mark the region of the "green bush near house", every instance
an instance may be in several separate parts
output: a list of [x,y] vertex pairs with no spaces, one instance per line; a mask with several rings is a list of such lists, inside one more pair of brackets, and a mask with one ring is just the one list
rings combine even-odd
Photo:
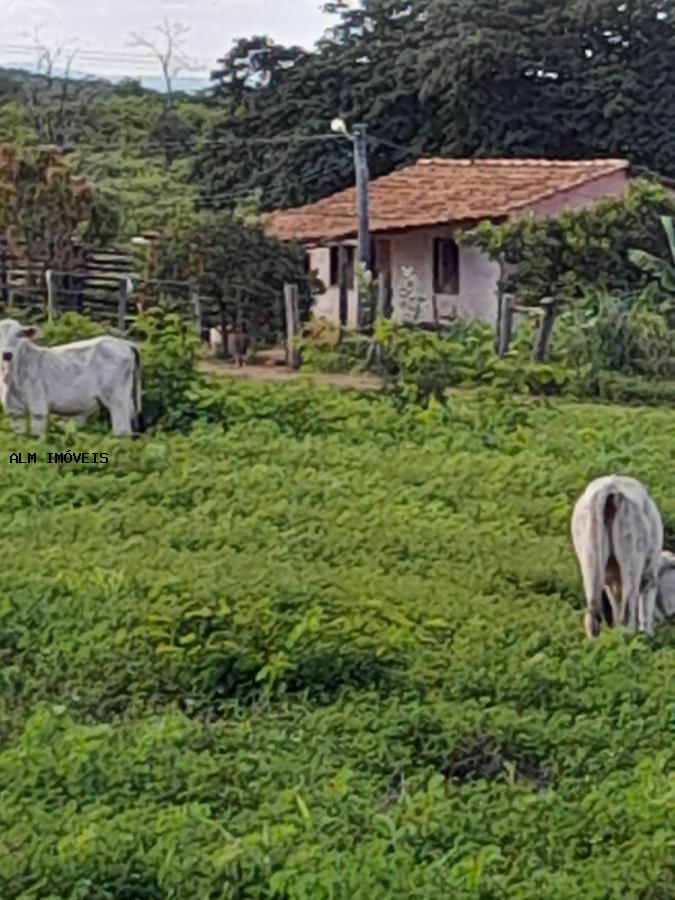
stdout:
[[649,289],[624,298],[588,288],[577,303],[564,305],[556,319],[546,364],[532,363],[535,328],[531,321],[519,321],[507,356],[501,359],[496,355],[494,330],[482,323],[458,318],[447,323],[439,332],[387,320],[378,321],[371,338],[343,332],[341,339],[327,327],[313,326],[313,331],[300,341],[304,370],[308,371],[341,372],[368,370],[383,377],[385,387],[399,405],[411,402],[425,405],[431,397],[445,403],[449,388],[489,388],[505,393],[539,396],[562,396],[653,405],[670,402],[675,393],[675,331],[669,326],[670,302]]
[[143,370],[143,404],[146,426],[171,431],[185,431],[197,424],[223,424],[225,419],[222,400],[218,393],[209,387],[197,367],[200,345],[192,327],[177,314],[168,312],[160,307],[156,307],[135,318],[131,335],[140,345]]
[[568,535],[572,502],[591,477],[607,471],[627,471],[646,481],[671,526],[675,519],[665,439],[672,429],[672,412],[642,409],[638,418],[618,409],[490,396],[399,410],[383,399],[302,386],[228,383],[220,391],[228,429],[196,424],[188,434],[157,432],[136,443],[85,432],[81,447],[111,453],[109,465],[47,464],[46,451],[73,449],[60,434],[50,436],[36,465],[9,466],[13,437],[0,434],[0,551],[7,563],[0,571],[0,890],[3,900],[113,898],[335,898],[339,900],[551,897],[670,900],[673,880],[673,626],[662,626],[652,642],[606,630],[594,645],[583,637],[581,586]]

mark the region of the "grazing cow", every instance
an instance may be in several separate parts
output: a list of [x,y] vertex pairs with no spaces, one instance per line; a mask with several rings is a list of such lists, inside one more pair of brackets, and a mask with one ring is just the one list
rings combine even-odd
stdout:
[[17,433],[23,432],[26,413],[30,418],[30,431],[35,437],[43,434],[48,413],[75,417],[82,423],[101,405],[109,410],[114,435],[125,435],[142,431],[144,426],[141,405],[141,363],[138,348],[131,342],[110,336],[104,336],[49,348],[36,346],[31,340],[40,330],[34,327],[23,327],[17,320],[0,319],[0,351],[2,363],[1,396],[3,408],[10,418],[13,430]]
[[651,636],[653,629],[658,574],[664,535],[663,525],[660,513],[644,486],[637,479],[613,475],[593,480],[575,504],[571,524],[572,538],[582,575],[587,606],[585,617],[586,634],[592,639],[598,636],[602,617],[609,625],[621,624],[634,632],[637,626]]
[[656,599],[654,621],[659,623],[670,619],[675,619],[675,554],[664,550],[661,555],[658,576],[658,585]]

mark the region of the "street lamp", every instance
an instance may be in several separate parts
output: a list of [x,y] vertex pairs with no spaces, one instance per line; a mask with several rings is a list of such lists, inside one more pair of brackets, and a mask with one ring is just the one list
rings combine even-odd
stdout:
[[350,137],[347,130],[345,122],[342,118],[334,118],[331,123],[331,131],[337,134],[341,134],[345,136]]

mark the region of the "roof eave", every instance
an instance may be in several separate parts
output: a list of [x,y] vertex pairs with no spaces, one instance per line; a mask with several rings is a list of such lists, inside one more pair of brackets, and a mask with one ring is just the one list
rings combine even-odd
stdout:
[[[408,232],[447,227],[452,227],[464,230],[474,227],[484,221],[490,221],[496,223],[506,221],[510,213],[500,213],[471,218],[433,220],[428,222],[410,225],[394,226],[374,229],[370,232],[371,238],[380,237],[396,236]],[[324,246],[349,240],[357,240],[359,234],[355,228],[344,232],[332,232],[328,234],[305,233],[292,235],[269,232],[270,236],[286,242],[296,241],[305,245]]]

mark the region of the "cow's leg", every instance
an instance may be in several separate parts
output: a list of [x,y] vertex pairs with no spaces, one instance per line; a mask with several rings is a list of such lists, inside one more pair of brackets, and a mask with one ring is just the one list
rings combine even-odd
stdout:
[[36,385],[34,389],[34,395],[31,399],[29,408],[30,432],[32,436],[40,438],[44,435],[45,431],[49,407],[47,396],[45,389],[42,385]]
[[621,624],[631,632],[637,630],[638,607],[641,585],[646,562],[647,537],[641,512],[634,504],[623,502],[612,525],[612,542],[616,559],[620,570],[621,592]]
[[122,402],[119,399],[109,406],[109,410],[111,418],[112,429],[112,433],[117,436],[125,436],[131,434],[131,413],[128,403]]
[[122,372],[120,377],[116,384],[107,386],[101,393],[100,400],[108,410],[111,419],[112,433],[117,436],[126,436],[132,434],[132,419],[133,415],[132,394],[133,374],[130,367],[129,370]]
[[617,616],[618,604],[613,592],[613,587],[606,583],[602,597],[603,615],[606,623],[609,627],[613,627],[617,621]]
[[612,556],[607,565],[605,592],[611,611],[612,625],[615,626],[621,624],[622,608],[622,593],[621,572],[616,559]]
[[46,427],[48,413],[48,409],[46,403],[37,405],[30,410],[31,434],[35,437],[39,438],[44,435]]
[[47,421],[48,409],[46,402],[35,405],[30,411],[31,431],[33,436],[39,438],[44,435]]
[[637,627],[638,606],[640,594],[640,578],[637,557],[634,552],[630,555],[625,554],[621,568],[621,605],[618,622],[629,631],[635,631]]
[[640,591],[638,602],[638,624],[639,630],[650,636],[653,634],[653,630],[658,586],[657,573],[650,569],[645,575]]
[[580,565],[586,603],[586,610],[584,618],[584,622],[586,633],[589,639],[594,639],[599,636],[601,624],[603,617],[603,596],[604,580],[601,574],[604,569],[604,565],[600,566],[594,552],[594,548],[587,548],[580,553]]
[[26,430],[26,418],[24,413],[10,411],[8,414],[11,428],[14,434],[25,436]]
[[632,587],[626,593],[626,598],[623,613],[622,624],[629,632],[633,632],[637,630],[637,610],[639,599],[639,590]]
[[43,436],[45,432],[47,419],[47,413],[31,413],[31,430],[33,436],[39,438]]
[[605,530],[597,527],[597,512],[589,500],[583,504],[577,501],[572,518],[572,539],[582,578],[586,607],[584,618],[585,631],[589,639],[596,639],[599,635],[604,613],[603,606],[603,594],[606,577],[606,570],[610,549]]

